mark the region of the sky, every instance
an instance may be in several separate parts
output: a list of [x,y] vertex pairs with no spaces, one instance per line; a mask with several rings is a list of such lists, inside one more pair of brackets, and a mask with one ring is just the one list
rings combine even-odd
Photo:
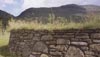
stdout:
[[0,0],[0,10],[6,11],[7,12],[15,16],[18,16],[20,13],[26,9],[33,7],[35,8],[42,7],[57,7],[62,5],[73,4],[85,5],[89,5],[87,4],[92,5],[100,5],[100,0]]

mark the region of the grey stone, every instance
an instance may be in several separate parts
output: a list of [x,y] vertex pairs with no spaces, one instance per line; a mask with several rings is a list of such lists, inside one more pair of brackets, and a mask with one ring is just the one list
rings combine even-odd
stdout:
[[31,55],[28,57],[37,57],[35,55]]
[[17,36],[15,34],[11,34],[10,37],[11,38],[15,38]]
[[85,51],[83,52],[87,55],[94,55],[94,52],[92,51]]
[[66,44],[66,40],[64,39],[57,39],[57,44]]
[[23,48],[19,50],[19,53],[22,49],[22,55],[24,57],[28,57],[31,52],[30,48],[26,45],[24,45]]
[[29,46],[33,46],[34,45],[36,41],[30,40],[24,40],[25,44],[27,44]]
[[58,50],[55,49],[49,49],[49,52],[54,52]]
[[98,51],[100,52],[100,44],[91,44],[90,47],[91,50]]
[[79,47],[83,50],[89,50],[89,47],[87,46],[81,46]]
[[38,42],[34,45],[33,50],[35,52],[41,52],[48,53],[48,47],[46,46],[47,45],[42,42]]
[[100,33],[92,33],[91,36],[91,38],[100,38]]
[[66,40],[66,44],[69,45],[70,44],[70,40]]
[[20,45],[25,45],[25,42],[20,42]]
[[64,35],[55,35],[52,37],[57,38],[64,38],[69,39],[70,38],[74,38],[74,35],[72,34],[68,34]]
[[98,54],[98,57],[100,57],[100,54]]
[[22,36],[20,36],[20,39],[24,39],[24,37]]
[[86,42],[71,42],[71,44],[76,45],[88,45],[88,43]]
[[28,37],[31,38],[35,36],[33,34],[29,34]]
[[62,53],[58,51],[54,52],[50,52],[50,55],[62,55]]
[[38,33],[33,34],[38,37],[41,35]]
[[53,49],[57,47],[54,45],[49,45],[49,48]]
[[28,34],[29,33],[24,33],[23,36],[27,36]]
[[58,51],[63,51],[61,52],[66,51],[67,51],[68,45],[64,46],[66,45],[57,45],[56,48]]
[[40,40],[40,37],[34,36],[32,40],[36,40],[36,41]]
[[84,57],[84,53],[78,48],[71,46],[70,46],[66,54],[65,53],[65,57]]
[[62,57],[64,56],[58,55],[53,55],[50,57]]
[[85,55],[85,57],[95,57],[97,56],[89,55]]
[[20,38],[23,39],[32,39],[33,36],[34,38],[33,34],[28,34],[27,36],[21,35]]
[[41,54],[41,52],[32,52],[32,54]]
[[100,40],[93,40],[94,43],[100,43]]
[[43,35],[41,38],[41,40],[53,40],[53,39],[52,35]]
[[55,41],[46,41],[46,44],[50,45],[54,45],[58,43],[54,40]]
[[49,56],[45,54],[41,54],[41,56],[39,57],[49,57]]
[[89,38],[89,37],[88,33],[79,33],[75,35],[75,38]]

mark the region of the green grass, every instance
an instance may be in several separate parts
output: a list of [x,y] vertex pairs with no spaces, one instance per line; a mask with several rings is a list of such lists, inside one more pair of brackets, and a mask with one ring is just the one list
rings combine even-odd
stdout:
[[5,33],[5,35],[0,35],[0,47],[3,46],[8,45],[9,39],[9,33]]
[[9,51],[7,44],[6,46],[4,46],[0,47],[0,57],[11,57],[11,55]]
[[5,32],[3,36],[1,31],[0,33],[0,57],[11,57],[11,55],[9,51],[8,45],[9,41],[9,32]]
[[9,32],[6,30],[3,34],[0,29],[0,57],[16,57],[16,56],[11,54],[9,50],[9,46],[8,43],[9,45],[9,40],[10,32]]

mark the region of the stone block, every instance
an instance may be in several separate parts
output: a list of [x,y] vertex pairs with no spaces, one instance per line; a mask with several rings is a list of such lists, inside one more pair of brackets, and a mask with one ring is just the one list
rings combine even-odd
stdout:
[[93,40],[93,43],[96,43],[100,44],[100,40]]
[[66,38],[64,39],[74,38],[74,34],[72,33],[66,33],[64,34],[60,35],[58,34],[52,36],[55,38]]
[[91,38],[95,38],[100,39],[100,33],[92,33],[91,36]]
[[41,38],[41,40],[45,41],[49,40],[53,40],[53,39],[52,35],[43,35]]
[[98,52],[99,51],[100,53],[100,44],[91,44],[90,46],[90,50],[97,51]]
[[33,51],[36,52],[41,52],[48,53],[48,49],[47,45],[42,42],[37,42],[33,47]]
[[85,51],[90,49],[89,48],[88,46],[87,46],[80,46],[81,49]]
[[35,51],[31,52],[33,54],[41,54],[41,52],[33,52]]
[[64,57],[61,55],[53,55],[50,57]]
[[41,57],[39,56],[41,55],[31,54],[27,57]]
[[28,34],[29,33],[24,33],[23,36],[27,36]]
[[86,42],[71,42],[72,45],[78,45],[87,46],[89,44]]
[[56,51],[57,50],[62,52],[67,51],[68,45],[57,45],[56,47]]
[[85,55],[94,55],[96,54],[92,51],[87,50],[89,51],[84,51]]
[[39,33],[35,33],[34,36],[40,37],[40,34]]
[[57,50],[53,48],[50,48],[49,51],[52,52],[56,52]]
[[66,39],[57,39],[57,44],[66,44]]
[[34,55],[29,55],[29,57],[37,57]]
[[75,38],[89,38],[89,37],[88,33],[79,33],[77,34],[76,32]]
[[66,39],[59,38],[58,40],[57,38],[57,44],[59,45],[63,45],[70,44],[70,40],[66,40]]
[[11,33],[10,38],[15,38],[16,36],[16,34],[12,34]]
[[50,52],[50,55],[58,55],[58,56],[62,55],[62,52],[57,51],[55,52]]
[[65,53],[65,57],[84,57],[84,53],[82,52],[83,51],[78,48],[71,46],[68,48],[66,55]]
[[57,47],[54,45],[49,45],[49,48],[51,48],[55,49]]
[[[30,46],[24,45],[23,46],[19,51],[18,49],[18,55],[21,50],[22,53],[22,57],[28,57],[31,52],[31,49],[28,47]],[[21,47],[21,46],[20,45],[20,47]]]
[[41,54],[40,57],[50,57],[46,54]]
[[39,41],[40,39],[40,37],[36,36],[35,36],[31,39],[34,41]]
[[55,40],[53,41],[46,41],[46,44],[51,45],[56,45],[57,43]]
[[91,55],[85,55],[85,57],[95,57],[97,56]]

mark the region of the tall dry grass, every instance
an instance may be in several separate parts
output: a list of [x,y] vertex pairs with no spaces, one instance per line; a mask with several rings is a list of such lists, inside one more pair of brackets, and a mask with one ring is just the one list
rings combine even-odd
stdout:
[[27,21],[16,21],[12,20],[14,21],[9,22],[9,30],[16,29],[29,29],[40,30],[44,30],[44,29],[48,30],[61,29],[69,29],[74,28],[75,29],[82,28],[82,24],[81,23],[67,22],[68,21],[63,22],[57,21],[58,20],[51,22],[49,22],[45,24],[41,22],[35,21],[25,22]]
[[70,21],[70,22],[66,19],[62,18],[55,20],[53,16],[52,19],[50,16],[48,19],[49,22],[45,24],[42,22],[38,22],[37,20],[33,21],[27,21],[17,20],[19,21],[11,20],[9,23],[9,25],[8,30],[17,29],[29,29],[40,30],[47,29],[45,30],[50,30],[63,29],[90,29],[94,28],[92,29],[100,28],[100,16],[98,15],[86,15],[87,18],[83,20],[85,20],[85,22],[78,22]]

